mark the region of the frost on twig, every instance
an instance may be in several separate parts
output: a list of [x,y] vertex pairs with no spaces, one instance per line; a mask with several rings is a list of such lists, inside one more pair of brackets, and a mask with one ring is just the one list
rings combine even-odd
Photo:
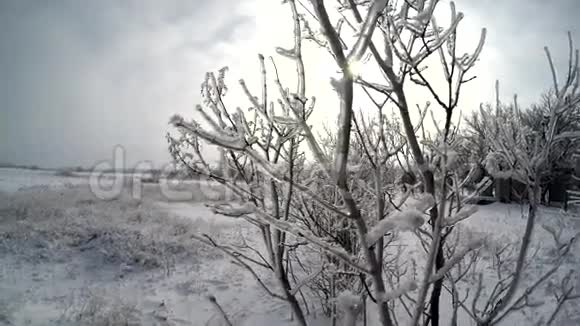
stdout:
[[388,302],[392,300],[396,299],[408,293],[409,292],[415,291],[418,287],[416,281],[412,280],[408,280],[404,282],[397,288],[392,291],[390,291],[385,293],[377,299],[382,302]]
[[414,231],[425,223],[424,213],[412,208],[401,211],[397,211],[389,215],[385,219],[381,220],[372,228],[367,232],[366,237],[368,245],[371,246],[375,244],[381,237],[388,233],[398,231]]
[[339,259],[356,270],[366,273],[368,273],[367,269],[357,263],[355,258],[343,248],[328,242],[326,240],[316,236],[312,232],[297,225],[286,221],[274,219],[270,215],[263,211],[257,209],[256,213],[257,219],[275,228],[289,233],[299,238],[302,238],[315,245],[325,250],[325,252]]
[[468,206],[464,206],[460,211],[449,217],[445,219],[444,226],[452,226],[468,218],[478,211],[478,206],[474,205],[470,205]]
[[233,217],[241,217],[246,215],[251,214],[255,211],[255,207],[251,204],[247,202],[247,203],[236,205],[229,204],[213,205],[209,206],[215,214],[218,214]]
[[294,295],[298,293],[302,287],[306,285],[317,277],[318,277],[319,274],[323,272],[325,267],[323,263],[323,266],[322,266],[309,275],[303,279],[300,283],[296,284],[291,292]]
[[447,260],[446,264],[442,267],[433,275],[431,277],[430,282],[434,282],[437,280],[441,279],[457,264],[464,259],[467,254],[476,249],[482,246],[484,242],[480,239],[476,239],[478,240],[471,241],[469,244],[459,251],[455,253],[452,257]]
[[417,199],[413,202],[407,201],[406,207],[399,211],[395,211],[390,214],[379,222],[367,232],[366,237],[368,245],[370,246],[374,245],[377,241],[387,233],[399,231],[410,231],[412,232],[423,225],[425,221],[425,215],[424,211],[432,206],[434,203],[433,197],[429,195],[424,195]]
[[349,65],[351,65],[355,62],[360,61],[367,49],[371,41],[374,30],[377,25],[377,21],[381,13],[385,8],[389,0],[374,0],[370,8],[366,18],[363,24],[358,38],[347,58]]
[[170,123],[176,127],[181,128],[197,136],[198,136],[211,143],[227,149],[235,150],[239,151],[244,149],[247,144],[242,134],[235,134],[228,133],[224,130],[219,130],[212,132],[203,129],[198,123],[194,122],[188,123],[182,117],[175,115],[170,119]]

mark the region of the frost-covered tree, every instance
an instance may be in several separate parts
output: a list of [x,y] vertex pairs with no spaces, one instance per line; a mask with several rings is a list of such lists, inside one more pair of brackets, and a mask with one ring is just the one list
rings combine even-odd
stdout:
[[[479,110],[475,110],[464,120],[466,127],[463,132],[465,156],[470,155],[470,161],[476,164],[484,165],[492,149],[493,143],[497,138],[498,132],[502,131],[511,139],[523,139],[527,135],[531,134],[538,135],[544,142],[549,134],[551,110],[558,104],[557,95],[552,90],[543,94],[538,102],[523,109],[519,108],[517,102],[505,104],[496,99],[495,105],[485,104]],[[550,166],[539,180],[539,185],[542,190],[542,201],[549,188],[550,183],[562,176],[570,173],[575,162],[572,157],[573,153],[580,148],[580,143],[569,137],[554,144],[547,161]],[[580,131],[580,104],[577,95],[567,95],[567,102],[569,106],[564,114],[560,115],[553,130],[557,134],[568,132]],[[529,151],[527,142],[515,142],[521,151]],[[498,165],[497,169],[509,171],[512,167]],[[507,177],[510,181],[512,176],[508,173],[497,174],[502,178]],[[496,95],[499,91],[499,83],[496,83]],[[509,132],[504,132],[506,126]]]
[[[487,170],[494,176],[514,179],[525,185],[528,199],[528,210],[526,228],[521,240],[514,272],[509,281],[498,284],[503,294],[495,299],[478,319],[479,324],[489,325],[500,320],[522,303],[522,298],[514,300],[520,284],[533,232],[535,227],[541,195],[541,187],[556,174],[555,160],[562,159],[569,147],[580,142],[580,129],[578,129],[578,114],[580,71],[578,64],[579,52],[574,49],[571,35],[569,32],[569,63],[566,78],[562,84],[558,81],[556,72],[549,49],[544,47],[553,79],[553,96],[547,98],[541,107],[532,107],[531,111],[522,111],[517,102],[517,96],[514,96],[513,104],[509,106],[503,105],[497,97],[495,112],[489,107],[481,107],[480,111],[486,138],[489,142],[490,151],[486,159]],[[571,242],[560,244],[558,257],[569,250],[573,242],[573,237]],[[542,112],[541,120],[535,122],[532,118],[538,111]],[[533,125],[539,122],[539,126]]]
[[[580,140],[571,137],[555,144],[548,160],[551,166],[548,168],[551,172],[549,176],[542,179],[541,184],[544,193],[549,189],[548,185],[552,182],[557,181],[561,181],[563,176],[569,176],[571,171],[574,169],[575,161],[572,154],[580,149]],[[541,96],[540,100],[525,110],[522,110],[522,123],[544,138],[546,138],[549,132],[551,111],[554,106],[558,105],[558,98],[554,91],[552,90]],[[565,100],[569,106],[559,117],[554,128],[556,134],[560,134],[580,131],[580,99],[578,94],[571,94],[566,96]]]
[[[213,207],[218,213],[244,219],[258,230],[263,248],[219,243],[209,235],[199,235],[199,240],[222,251],[255,277],[258,283],[272,296],[288,302],[299,325],[307,325],[306,314],[313,305],[311,297],[319,295],[335,317],[337,302],[347,323],[355,323],[360,309],[358,303],[372,301],[380,324],[388,326],[408,321],[411,325],[438,325],[443,322],[457,325],[460,308],[470,318],[481,324],[494,324],[498,312],[465,308],[465,298],[460,298],[460,282],[478,259],[478,249],[483,243],[481,238],[461,235],[461,223],[475,212],[476,208],[466,203],[490,182],[483,178],[470,196],[464,196],[462,189],[473,176],[475,168],[463,174],[458,167],[461,138],[452,121],[458,109],[461,90],[472,77],[467,75],[475,65],[484,45],[485,29],[471,54],[459,54],[457,42],[458,27],[464,16],[450,3],[450,23],[443,29],[435,17],[438,0],[392,1],[339,1],[332,6],[322,0],[313,0],[299,8],[296,0],[287,0],[294,21],[293,44],[290,49],[276,48],[279,55],[295,64],[296,87],[289,88],[278,73],[274,59],[268,69],[264,56],[259,56],[260,96],[255,96],[251,86],[240,80],[240,86],[248,97],[244,103],[234,103],[234,110],[225,99],[225,70],[207,76],[202,86],[203,104],[196,107],[198,119],[190,120],[175,115],[171,120],[179,134],[168,138],[174,159],[189,169],[220,183],[234,194],[236,200]],[[322,138],[309,120],[317,105],[307,85],[308,70],[304,63],[302,48],[306,40],[327,55],[339,70],[339,77],[329,81],[338,96],[338,108],[322,108],[326,113],[337,112],[337,124]],[[214,174],[201,144],[216,146],[223,151],[223,164],[231,173]],[[403,193],[395,188],[395,164],[403,165],[417,177]],[[411,103],[410,90],[417,88],[427,92],[429,98]],[[452,303],[452,315],[442,315],[442,298],[445,290]],[[371,64],[381,77],[363,75],[356,67]],[[426,65],[438,62],[441,79],[427,73]],[[414,257],[400,248],[409,244],[423,251]],[[434,130],[431,136],[427,133],[424,122],[429,112]],[[279,287],[269,288],[263,277],[275,277]],[[502,293],[491,301],[503,310],[501,298],[512,299]],[[397,119],[387,115],[388,108],[396,111]],[[362,103],[371,108],[360,112],[356,109]],[[434,85],[444,83],[443,91]],[[418,109],[417,118],[410,112]]]

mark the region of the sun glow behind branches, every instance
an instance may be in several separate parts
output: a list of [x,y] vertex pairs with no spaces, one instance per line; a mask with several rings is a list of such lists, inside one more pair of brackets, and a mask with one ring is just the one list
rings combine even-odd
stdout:
[[365,66],[365,65],[362,61],[358,60],[355,60],[349,63],[349,73],[355,78],[356,78],[362,74],[362,71]]
[[[255,23],[253,32],[248,35],[241,35],[231,47],[229,52],[233,52],[229,79],[230,85],[243,77],[255,96],[260,96],[260,77],[257,53],[265,55],[269,81],[273,81],[275,68],[269,57],[273,58],[282,84],[293,92],[296,86],[296,66],[293,61],[276,54],[276,46],[289,50],[293,48],[293,22],[289,6],[276,1],[264,0],[257,0],[252,2],[247,2],[242,6],[245,14],[254,16]],[[307,97],[316,96],[317,107],[310,121],[311,125],[318,127],[324,125],[333,127],[339,111],[339,103],[337,95],[330,85],[331,78],[340,79],[340,70],[327,50],[307,40],[303,40],[302,50],[306,71],[306,83]],[[467,111],[477,108],[480,102],[493,97],[481,93],[481,88],[488,89],[487,84],[492,85],[492,78],[478,78],[463,87],[460,102],[460,109]],[[384,79],[375,59],[365,56],[363,60],[351,62],[350,69],[353,76],[363,78],[367,81],[385,84]],[[461,52],[471,52],[477,44],[480,26],[469,24],[469,14],[459,26],[459,43]],[[425,74],[432,82],[432,86],[442,94],[446,94],[447,85],[444,81],[438,57],[434,55],[424,63],[428,67]],[[405,83],[410,107],[423,106],[428,101],[434,102],[431,96],[426,90],[408,81]],[[377,112],[372,103],[357,85],[355,88],[355,101],[353,109],[371,116]],[[450,17],[448,1],[441,1],[436,11],[437,20],[440,26],[447,26]],[[247,98],[235,84],[230,89],[230,100],[236,97],[235,103],[243,108],[249,106]],[[341,35],[347,44],[354,44],[356,34],[344,24]],[[380,50],[384,47],[380,35],[374,35],[373,40]],[[328,8],[333,23],[339,18],[329,2]],[[312,17],[298,4],[298,10],[311,21]],[[269,94],[279,95],[275,85],[271,83]],[[490,70],[477,67],[472,71],[478,74],[485,73]],[[311,27],[315,30],[319,25],[312,21]],[[442,112],[439,108],[432,106],[436,114]],[[381,99],[385,96],[375,93],[377,99]],[[411,114],[416,116],[416,110],[412,110]],[[393,104],[390,109],[395,109]]]

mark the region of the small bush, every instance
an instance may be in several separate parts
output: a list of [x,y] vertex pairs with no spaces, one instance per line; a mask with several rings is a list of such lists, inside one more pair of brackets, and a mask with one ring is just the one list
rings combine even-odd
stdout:
[[78,293],[71,295],[69,305],[64,309],[60,322],[65,324],[95,326],[118,326],[139,325],[140,322],[135,303],[134,305],[121,298],[116,294],[111,294],[101,290],[95,289],[85,288]]

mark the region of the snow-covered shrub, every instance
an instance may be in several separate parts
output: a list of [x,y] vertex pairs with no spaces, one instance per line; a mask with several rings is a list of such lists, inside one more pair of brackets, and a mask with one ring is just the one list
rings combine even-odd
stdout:
[[181,221],[158,211],[148,203],[143,203],[133,199],[126,193],[115,201],[104,201],[96,200],[86,187],[78,186],[71,189],[57,191],[33,192],[26,192],[10,194],[0,194],[0,252],[16,255],[27,261],[59,261],[80,252],[92,255],[92,260],[105,266],[130,266],[135,270],[161,268],[168,272],[172,270],[175,263],[182,259],[199,259],[205,250],[189,237],[192,230],[206,227],[198,222]]
[[99,289],[87,287],[75,293],[68,299],[69,301],[64,308],[61,316],[59,319],[59,324],[66,325],[80,325],[78,324],[93,326],[119,326],[140,324],[143,321],[136,308],[136,304],[128,302],[120,298],[118,293],[115,295]]

